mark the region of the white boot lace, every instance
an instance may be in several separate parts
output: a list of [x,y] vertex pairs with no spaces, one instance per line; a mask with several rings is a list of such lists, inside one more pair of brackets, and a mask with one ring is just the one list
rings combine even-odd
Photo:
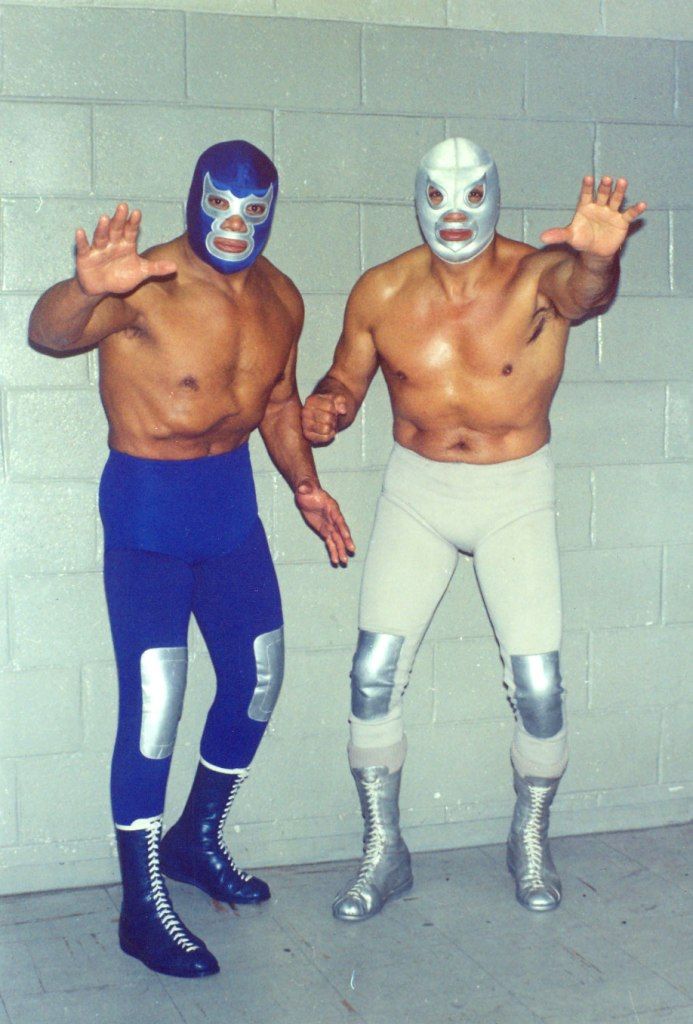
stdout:
[[246,882],[251,880],[253,876],[239,869],[236,865],[233,857],[226,843],[224,835],[224,828],[229,812],[239,788],[248,776],[248,771],[243,771],[237,773],[227,799],[225,807],[218,824],[217,829],[217,840],[220,851],[226,859],[231,869],[242,881]]
[[197,944],[191,941],[182,923],[172,908],[164,883],[160,868],[159,857],[159,840],[161,832],[161,820],[146,828],[148,873],[157,916],[168,935],[172,938],[174,942],[186,952],[192,952],[200,948]]
[[539,886],[545,884],[542,871],[543,865],[543,846],[545,835],[545,804],[549,794],[549,789],[529,785],[530,805],[528,820],[522,831],[522,841],[527,859],[527,881]]

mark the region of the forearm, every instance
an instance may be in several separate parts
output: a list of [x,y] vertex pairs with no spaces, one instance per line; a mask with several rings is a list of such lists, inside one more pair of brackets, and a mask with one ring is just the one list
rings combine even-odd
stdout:
[[292,490],[295,491],[300,483],[308,482],[319,486],[318,476],[310,444],[305,439],[301,426],[301,407],[297,395],[290,400],[269,406],[261,423],[259,429],[269,455]]
[[87,295],[80,286],[75,277],[54,285],[43,294],[36,304],[32,312],[29,324],[29,335],[31,342],[43,348],[59,351],[65,350],[79,343],[95,308],[104,299],[102,295]]
[[582,253],[576,253],[573,270],[568,281],[568,285],[571,296],[575,303],[587,311],[606,305],[615,293],[619,278],[620,264],[618,253],[612,257],[603,257]]

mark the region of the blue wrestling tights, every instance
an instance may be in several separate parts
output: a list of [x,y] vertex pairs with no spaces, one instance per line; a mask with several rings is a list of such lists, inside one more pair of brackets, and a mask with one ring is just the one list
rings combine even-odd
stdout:
[[262,738],[280,685],[283,661],[282,616],[278,586],[264,530],[258,517],[247,447],[223,455],[184,461],[143,460],[112,451],[102,479],[100,501],[106,539],[105,585],[119,678],[119,719],[112,765],[111,792],[114,821],[121,826],[162,814],[173,747],[186,684],[188,626],[191,613],[195,616],[209,651],[216,674],[217,689],[201,739],[201,758],[213,767],[228,770],[248,767]]

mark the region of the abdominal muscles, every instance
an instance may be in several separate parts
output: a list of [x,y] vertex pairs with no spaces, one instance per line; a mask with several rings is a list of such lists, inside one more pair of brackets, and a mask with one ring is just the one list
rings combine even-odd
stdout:
[[102,395],[110,427],[109,442],[111,447],[147,458],[189,458],[231,450],[243,442],[261,419],[262,396],[257,393],[257,388],[233,386],[226,382],[190,373],[170,380],[130,381],[117,380],[115,384],[102,384]]

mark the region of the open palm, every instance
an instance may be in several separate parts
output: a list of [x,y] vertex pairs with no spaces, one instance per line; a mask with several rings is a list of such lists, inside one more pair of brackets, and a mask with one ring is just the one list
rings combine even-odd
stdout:
[[570,224],[563,228],[553,228],[542,233],[541,238],[546,244],[565,243],[577,251],[605,258],[613,257],[623,244],[631,225],[646,210],[646,203],[640,202],[621,210],[627,187],[627,179],[619,178],[612,187],[612,179],[607,176],[602,177],[595,197],[594,190],[594,177],[586,176],[583,181],[574,216]]
[[77,229],[75,237],[76,249],[76,271],[78,280],[84,292],[91,295],[114,294],[126,294],[151,276],[164,276],[175,272],[176,264],[170,260],[150,261],[140,256],[137,251],[137,241],[141,219],[141,211],[135,210],[129,215],[127,204],[121,203],[117,207],[113,218],[103,215],[99,218],[91,244],[82,228]]
[[331,561],[333,565],[346,565],[349,557],[355,550],[349,529],[337,503],[326,491],[310,482],[301,482],[295,492],[295,502],[305,521],[324,541]]

